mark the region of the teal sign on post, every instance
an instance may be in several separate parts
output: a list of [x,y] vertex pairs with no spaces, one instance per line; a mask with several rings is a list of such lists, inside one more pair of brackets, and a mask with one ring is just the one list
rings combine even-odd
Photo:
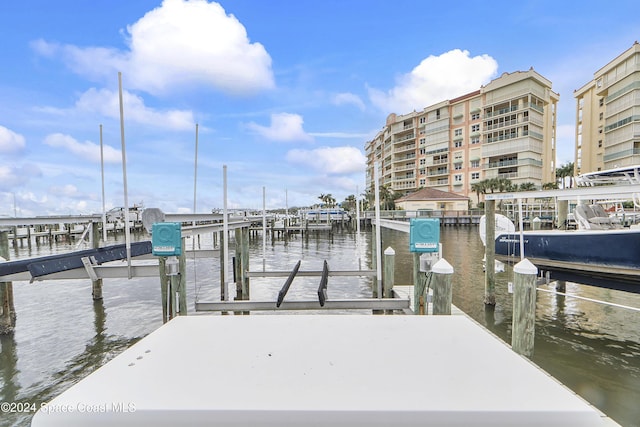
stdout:
[[410,221],[410,252],[439,252],[440,220],[437,218],[412,218]]
[[182,247],[181,224],[172,222],[162,222],[152,224],[152,254],[155,256],[180,256],[182,252]]

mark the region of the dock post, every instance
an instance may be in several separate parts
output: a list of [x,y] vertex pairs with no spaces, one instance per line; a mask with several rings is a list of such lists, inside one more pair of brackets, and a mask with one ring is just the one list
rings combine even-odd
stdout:
[[234,299],[239,300],[244,300],[243,292],[242,269],[243,271],[242,258],[241,254],[243,249],[242,247],[244,242],[242,236],[242,228],[237,228],[234,230],[235,234],[235,241],[234,274],[236,289],[236,294]]
[[537,215],[536,217],[532,219],[531,224],[532,230],[540,230],[541,228],[541,220]]
[[[250,231],[249,227],[242,227],[242,248],[240,256],[241,264],[242,267],[240,276],[242,281],[242,295],[244,300],[250,300],[250,279],[248,275],[249,265],[249,261]],[[244,314],[249,314],[249,312],[244,312]]]
[[[92,296],[94,301],[102,300],[103,298],[102,290],[103,280],[100,278],[92,281]],[[89,224],[92,228],[92,246],[95,250],[100,247],[100,232],[99,228],[95,222],[90,222]]]
[[495,200],[485,200],[485,219],[486,223],[485,254],[485,287],[484,304],[495,306],[496,302],[495,297]]
[[538,268],[525,258],[514,266],[513,312],[512,329],[512,350],[527,357],[532,357],[534,349],[535,327],[536,293],[536,280]]
[[557,228],[561,230],[567,230],[568,208],[568,200],[558,200],[558,209]]
[[432,266],[433,300],[433,306],[432,311],[434,315],[451,315],[452,297],[452,278],[454,271],[454,269],[443,257]]
[[[389,246],[384,252],[384,261],[383,265],[384,269],[383,278],[383,294],[384,298],[393,298],[394,275],[395,269],[395,250]],[[387,310],[386,314],[393,314],[393,310]]]
[[224,235],[223,231],[219,231],[219,244],[220,252],[219,250],[220,270],[220,297],[221,301],[226,301],[225,294],[225,275],[224,268],[225,262],[223,246],[224,248],[224,241],[228,237]]
[[185,244],[186,240],[183,236],[182,240],[182,249],[181,254],[178,258],[179,262],[179,282],[178,287],[174,291],[179,293],[179,302],[178,307],[179,311],[179,315],[187,315],[187,287],[186,264],[186,255],[185,250],[186,246]]
[[[15,306],[14,306],[12,282],[0,282],[0,335],[5,335],[10,334],[14,331],[16,320]],[[0,232],[0,257],[1,257],[8,261],[10,257],[9,247],[8,230],[2,229]]]
[[413,273],[414,295],[414,306],[413,308],[414,314],[425,315],[428,311],[427,307],[428,301],[425,293],[427,276],[420,271],[420,253],[414,252],[413,255]]
[[[376,254],[377,250],[376,225],[372,225],[372,237],[371,242],[372,240],[371,267],[372,270],[377,270],[377,265]],[[372,298],[378,298],[377,286],[375,282],[372,285]]]
[[167,322],[168,318],[167,302],[168,294],[168,277],[166,273],[166,257],[158,257],[159,265],[159,272],[161,291],[162,314],[163,324]]

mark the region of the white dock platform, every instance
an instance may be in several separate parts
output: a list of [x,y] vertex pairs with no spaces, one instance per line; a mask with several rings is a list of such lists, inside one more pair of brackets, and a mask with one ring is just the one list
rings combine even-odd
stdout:
[[198,425],[235,426],[415,426],[436,425],[459,426],[477,425],[506,426],[599,426],[616,424],[465,316],[278,315],[270,316],[187,316],[174,319],[53,400],[32,419],[33,427],[100,425],[138,426]]

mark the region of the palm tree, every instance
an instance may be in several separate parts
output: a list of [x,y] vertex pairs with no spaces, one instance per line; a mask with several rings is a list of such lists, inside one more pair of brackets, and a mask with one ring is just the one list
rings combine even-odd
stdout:
[[536,187],[534,183],[530,182],[524,182],[526,183],[521,183],[518,188],[517,191],[532,191],[536,190]]
[[482,180],[471,185],[471,190],[475,192],[477,196],[477,204],[481,203],[480,202],[480,194],[486,194],[488,188],[487,181],[488,180]]
[[345,210],[350,211],[355,211],[356,205],[356,196],[352,194],[348,196],[347,196],[343,202],[342,201],[342,206]]
[[569,177],[569,188],[573,188],[574,162],[569,162],[569,163],[562,165],[560,168],[556,169],[556,179],[560,180],[562,184],[562,189],[564,189],[566,185],[566,181],[565,178]]
[[330,193],[326,195],[326,199],[325,200],[329,208],[330,207],[334,207],[336,203],[336,200]]

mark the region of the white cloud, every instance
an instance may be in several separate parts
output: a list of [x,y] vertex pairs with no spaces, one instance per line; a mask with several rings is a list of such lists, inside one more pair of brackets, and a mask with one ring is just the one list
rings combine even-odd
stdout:
[[25,138],[21,135],[16,133],[5,127],[0,125],[0,153],[15,153],[20,151],[24,149],[26,145]]
[[26,165],[18,166],[0,165],[0,191],[14,191],[16,187],[26,184],[31,178],[42,176],[42,172],[38,166],[33,164],[24,164]]
[[372,103],[385,112],[396,112],[402,114],[414,110],[420,110],[435,103],[460,96],[479,89],[481,85],[488,83],[497,73],[498,65],[495,60],[487,54],[473,57],[465,50],[454,49],[439,56],[430,56],[425,59],[409,73],[401,76],[397,80],[397,85],[386,93],[374,88],[369,88],[369,95]]
[[33,49],[44,56],[62,58],[76,73],[95,79],[112,79],[117,70],[123,71],[128,86],[157,95],[189,87],[204,85],[231,94],[249,94],[273,88],[275,84],[271,64],[271,58],[262,44],[250,42],[245,27],[232,15],[227,15],[221,4],[200,0],[164,0],[162,5],[150,11],[132,25],[128,26],[125,33],[129,49],[126,53],[110,48],[94,47],[84,48],[68,45],[58,45],[41,40],[32,43]]
[[[51,147],[62,148],[69,151],[77,156],[90,161],[100,163],[100,145],[86,140],[84,143],[79,142],[71,136],[58,133],[48,135],[43,142]],[[104,159],[105,163],[118,163],[121,159],[121,152],[108,145],[103,145]]]
[[308,134],[314,137],[335,138],[340,138],[342,139],[347,138],[351,138],[361,140],[371,139],[375,136],[376,132],[370,133],[358,133],[336,132],[314,132]]
[[354,105],[364,112],[365,108],[364,103],[359,96],[351,93],[339,93],[333,97],[333,103],[338,106],[343,105],[350,105],[348,104]]
[[300,115],[287,113],[271,114],[271,124],[267,127],[251,122],[246,125],[247,128],[266,139],[273,141],[284,142],[312,142],[314,139],[303,130],[303,119]]
[[79,192],[77,186],[70,184],[62,186],[53,186],[49,187],[49,193],[53,195],[73,198],[74,197],[78,196]]
[[361,151],[354,147],[348,146],[342,147],[326,147],[310,150],[293,149],[288,152],[286,156],[287,161],[309,167],[328,175],[339,175],[364,172],[365,168],[366,160]]
[[[125,121],[131,121],[160,128],[176,130],[186,130],[193,129],[195,125],[195,120],[191,111],[179,110],[157,111],[146,106],[142,98],[127,91],[123,91],[123,108],[125,117]],[[95,112],[119,120],[120,114],[119,96],[118,93],[105,89],[100,90],[92,88],[81,95],[76,104],[77,109],[83,111]]]

